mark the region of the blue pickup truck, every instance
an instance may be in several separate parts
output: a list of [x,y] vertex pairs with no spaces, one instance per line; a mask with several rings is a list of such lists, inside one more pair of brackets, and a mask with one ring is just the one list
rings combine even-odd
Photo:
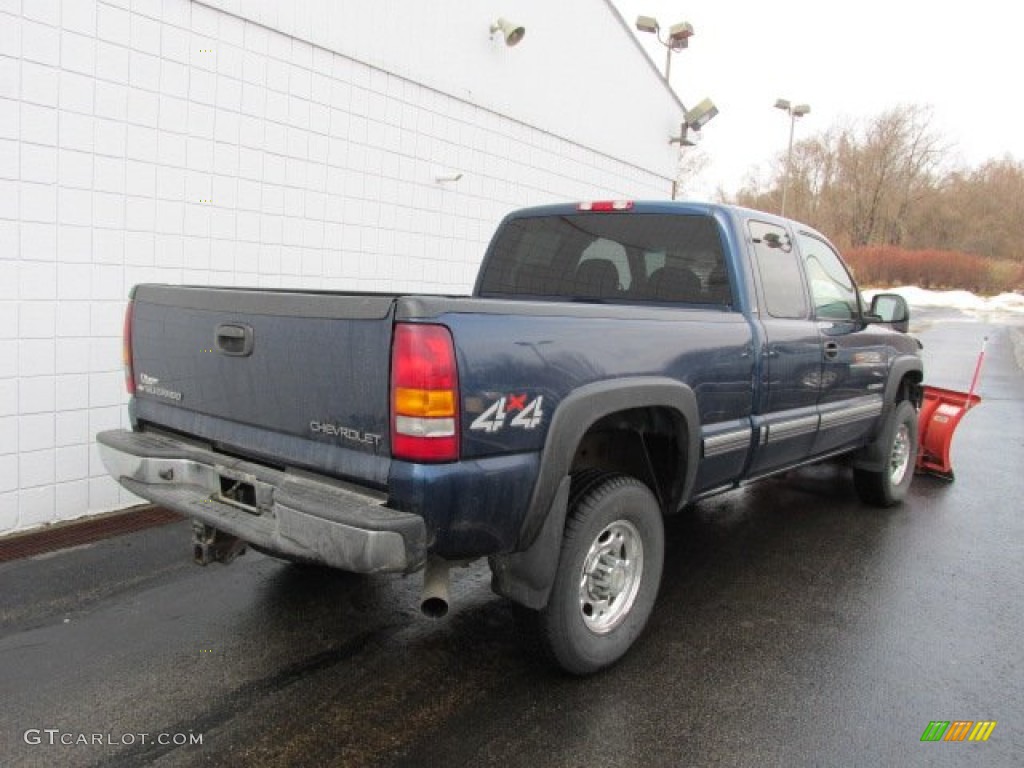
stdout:
[[363,573],[424,571],[423,611],[444,615],[450,566],[488,557],[494,591],[536,611],[553,660],[571,673],[589,674],[618,660],[640,634],[656,600],[664,556],[663,518],[703,498],[811,462],[842,456],[851,465],[858,494],[868,503],[887,507],[903,500],[914,472],[923,371],[919,342],[907,335],[908,307],[898,295],[880,294],[867,307],[835,248],[819,233],[794,221],[738,207],[672,202],[606,201],[530,208],[507,215],[489,245],[472,296],[399,295],[147,285],[136,286],[126,315],[124,352],[132,428],[98,434],[100,453],[109,472],[132,493],[194,519],[193,554],[197,562],[229,561],[247,546],[287,559]]

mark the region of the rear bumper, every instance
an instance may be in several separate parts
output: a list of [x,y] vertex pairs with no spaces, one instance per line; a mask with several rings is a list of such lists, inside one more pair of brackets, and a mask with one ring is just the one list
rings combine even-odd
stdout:
[[[108,472],[132,493],[277,554],[301,558],[358,573],[418,571],[426,561],[426,528],[422,517],[386,508],[384,496],[369,490],[274,469],[221,454],[161,435],[114,430],[97,434],[100,456]],[[232,493],[232,487],[245,489],[243,493]]]

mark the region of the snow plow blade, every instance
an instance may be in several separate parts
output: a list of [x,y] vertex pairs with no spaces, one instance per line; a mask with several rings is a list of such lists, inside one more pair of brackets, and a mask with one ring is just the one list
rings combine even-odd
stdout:
[[959,422],[970,409],[981,402],[981,397],[972,393],[965,393],[925,385],[923,400],[919,415],[919,450],[916,467],[918,473],[931,475],[950,481],[955,480],[950,458],[950,451],[953,435]]

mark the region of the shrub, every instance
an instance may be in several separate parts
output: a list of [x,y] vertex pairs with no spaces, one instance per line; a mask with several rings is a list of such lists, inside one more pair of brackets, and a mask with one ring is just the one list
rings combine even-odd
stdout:
[[1013,290],[1024,285],[1024,267],[1013,262],[997,261],[972,254],[937,250],[912,250],[891,246],[865,246],[850,249],[843,255],[859,281],[863,286],[890,287],[901,285],[916,285],[923,288],[945,290],[961,289],[980,294],[990,294]]

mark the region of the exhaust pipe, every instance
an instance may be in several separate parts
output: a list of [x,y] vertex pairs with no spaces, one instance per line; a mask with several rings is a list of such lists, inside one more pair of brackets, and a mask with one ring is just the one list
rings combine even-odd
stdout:
[[447,560],[434,556],[430,556],[427,561],[424,576],[424,583],[421,601],[421,612],[429,618],[442,618],[447,614],[449,606],[449,577],[451,564]]

